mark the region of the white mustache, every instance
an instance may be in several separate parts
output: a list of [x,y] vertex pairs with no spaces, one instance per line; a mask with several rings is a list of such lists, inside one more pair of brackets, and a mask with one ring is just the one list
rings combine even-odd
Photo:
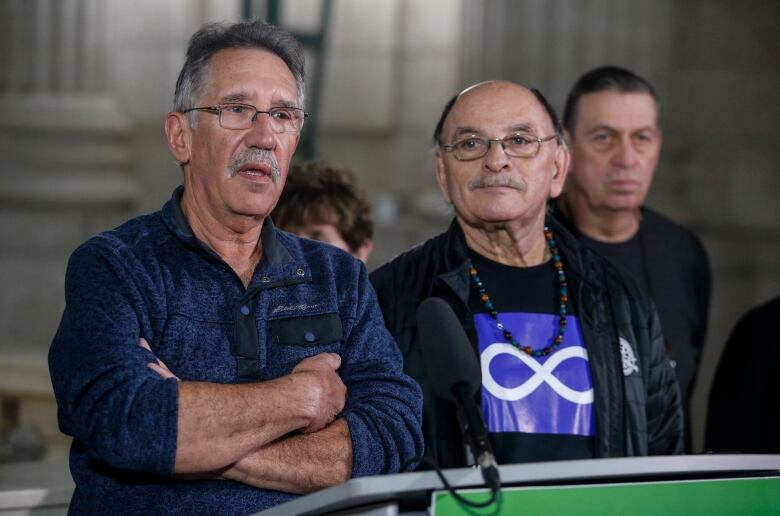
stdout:
[[509,176],[485,175],[469,182],[468,187],[473,190],[476,189],[494,187],[509,187],[521,191],[525,191],[525,185],[521,182]]
[[242,166],[247,163],[262,163],[267,165],[271,168],[269,176],[274,183],[278,182],[281,176],[279,165],[272,151],[265,149],[249,148],[234,156],[231,160],[228,166],[228,170],[230,177],[234,177]]

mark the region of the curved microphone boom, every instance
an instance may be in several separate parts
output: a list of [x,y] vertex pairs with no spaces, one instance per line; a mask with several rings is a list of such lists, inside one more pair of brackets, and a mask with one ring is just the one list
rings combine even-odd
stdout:
[[488,439],[488,435],[482,415],[474,399],[481,384],[481,375],[480,366],[471,344],[451,307],[442,298],[432,297],[424,300],[419,306],[416,314],[422,348],[423,358],[430,382],[437,396],[455,402],[457,409],[457,416],[462,432],[481,471],[486,484],[495,494],[498,490],[501,483],[497,464]]

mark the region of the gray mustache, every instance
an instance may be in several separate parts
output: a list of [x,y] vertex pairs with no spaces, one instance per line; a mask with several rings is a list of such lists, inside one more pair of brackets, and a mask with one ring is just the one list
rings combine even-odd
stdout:
[[278,163],[272,151],[265,149],[249,148],[234,156],[231,160],[228,166],[230,177],[234,177],[243,165],[250,162],[267,164],[271,168],[270,175],[271,180],[275,183],[279,181],[281,174]]
[[507,176],[485,175],[469,182],[468,187],[473,190],[474,189],[493,187],[507,187],[516,189],[521,191],[525,191],[525,185],[511,177]]

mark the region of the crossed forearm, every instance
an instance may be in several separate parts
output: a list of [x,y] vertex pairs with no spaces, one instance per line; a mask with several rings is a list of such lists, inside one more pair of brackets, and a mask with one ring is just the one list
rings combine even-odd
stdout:
[[297,434],[279,439],[247,455],[222,473],[221,478],[232,480],[257,487],[302,494],[343,482],[350,478],[352,469],[352,451],[351,440],[347,423],[344,418],[339,418],[320,431],[306,434]]
[[303,360],[290,374],[273,380],[249,384],[218,384],[202,382],[180,382],[179,390],[177,445],[174,472],[178,474],[199,474],[221,470],[241,460],[251,453],[294,431],[306,433],[317,432],[332,422],[344,407],[346,389],[335,371],[341,363],[337,355],[323,354]]
[[223,468],[235,462],[254,450],[290,432],[307,425],[309,421],[305,404],[284,396],[285,392],[294,391],[295,378],[285,377],[274,381],[256,384],[228,385],[194,382],[181,382],[179,393],[179,408],[176,459],[174,469],[175,473],[199,473]]
[[[340,365],[340,357],[330,352],[303,359],[288,375],[269,381],[247,384],[219,384],[204,382],[179,382],[177,442],[174,475],[183,480],[214,478],[230,479],[255,486],[295,493],[303,493],[341,482],[349,478],[352,468],[352,446],[346,419],[333,420],[344,409],[346,388],[336,372]],[[148,365],[164,379],[177,378],[160,360]],[[140,345],[152,352],[147,341],[141,338]]]

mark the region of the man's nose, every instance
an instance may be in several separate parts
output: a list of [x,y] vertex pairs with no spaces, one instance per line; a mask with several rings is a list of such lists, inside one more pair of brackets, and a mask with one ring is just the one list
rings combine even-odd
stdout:
[[614,164],[621,167],[632,167],[637,163],[638,153],[629,137],[625,137],[618,140],[612,160]]
[[485,167],[492,171],[497,172],[509,165],[510,158],[506,153],[503,147],[503,141],[489,140],[488,143],[488,149],[486,154],[483,159]]
[[276,134],[272,128],[270,116],[266,113],[257,113],[256,117],[253,124],[247,132],[245,139],[247,146],[251,147],[255,147],[263,149],[273,149],[276,144]]

